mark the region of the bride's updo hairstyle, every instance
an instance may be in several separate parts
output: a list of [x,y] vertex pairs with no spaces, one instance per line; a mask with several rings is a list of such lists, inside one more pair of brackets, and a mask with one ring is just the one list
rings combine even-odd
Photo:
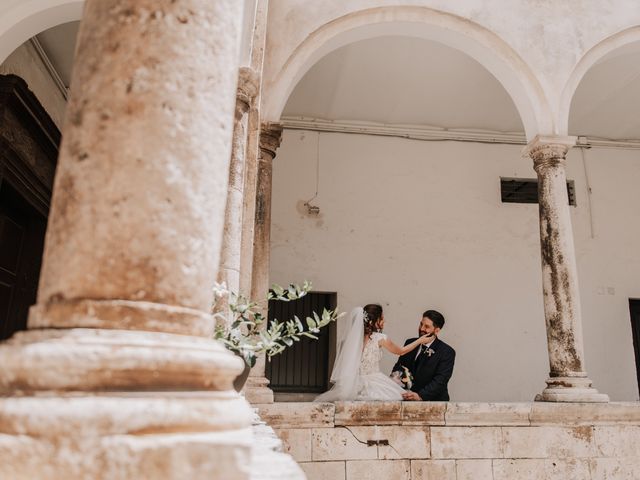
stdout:
[[382,305],[374,304],[369,304],[363,307],[364,315],[364,331],[365,335],[369,335],[374,332],[378,332],[381,330],[379,326],[379,321],[383,313]]

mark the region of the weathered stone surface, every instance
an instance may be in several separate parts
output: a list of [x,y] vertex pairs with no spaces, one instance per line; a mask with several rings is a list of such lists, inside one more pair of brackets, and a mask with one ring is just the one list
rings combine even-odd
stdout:
[[242,371],[242,361],[217,342],[199,337],[153,332],[134,332],[125,330],[75,329],[44,329],[20,332],[0,347],[0,360],[3,367],[0,371],[0,392],[10,393],[16,390],[25,393],[40,391],[134,391],[138,390],[162,391],[174,389],[181,390],[231,390],[233,379]]
[[445,414],[447,410],[447,402],[402,402],[402,424],[407,425],[445,425]]
[[346,462],[314,462],[312,463],[300,463],[300,465],[307,477],[307,480],[346,480]]
[[593,458],[589,462],[592,480],[637,480],[640,469],[640,458],[637,454],[631,457],[615,458]]
[[500,427],[431,427],[431,450],[432,458],[437,459],[494,458],[503,458],[502,436]]
[[57,328],[72,328],[77,327],[103,329],[150,331],[209,337],[214,327],[214,319],[208,312],[180,306],[160,304],[146,301],[76,299],[56,302],[44,305],[38,304],[31,307],[29,317],[29,328],[33,329],[46,328],[53,325]]
[[529,425],[529,415],[531,408],[531,403],[448,403],[445,418],[446,425],[475,426],[516,425]]
[[456,464],[455,460],[411,460],[411,480],[429,480],[433,479],[442,480],[456,480]]
[[264,372],[264,354],[258,357],[256,365],[251,371],[243,390],[246,399],[253,405],[262,404],[269,404],[274,402],[274,395],[272,390],[268,387],[269,383],[265,376],[260,374],[261,371]]
[[[240,292],[240,277],[243,211],[248,130],[248,112],[258,91],[259,76],[252,68],[241,67],[239,71],[230,165],[229,166],[229,181],[225,213],[225,220],[218,278],[219,283],[225,283],[228,289],[236,294],[241,293],[246,295],[250,292]],[[223,312],[228,306],[227,302],[221,302],[223,305],[216,305],[216,310]]]
[[620,426],[598,426],[594,427],[595,437],[595,444],[599,455],[605,457],[636,457],[640,456],[640,426],[632,426],[622,425]]
[[[397,426],[382,426],[380,427],[373,427],[374,438],[371,440],[388,440],[388,445],[378,445],[378,459],[424,459],[430,457],[430,442],[429,427]],[[352,430],[357,431],[361,428],[372,428],[370,427],[352,427]]]
[[374,427],[366,427],[358,429],[354,429],[350,427],[338,427],[334,428],[314,428],[312,431],[312,457],[313,461],[345,460],[378,459],[378,447],[375,445],[367,445],[367,439],[372,438],[377,436]]
[[272,427],[281,429],[286,428],[334,427],[334,418],[335,406],[331,403],[295,402],[286,402],[284,403],[262,404],[253,405],[258,409],[260,417]]
[[298,462],[310,462],[312,459],[311,450],[312,438],[311,429],[288,429],[275,429],[275,433],[279,437],[283,444],[284,453],[285,452],[290,455]]
[[488,459],[484,459],[480,460],[456,460],[456,480],[493,480],[493,475],[492,460]]
[[246,479],[250,477],[251,415],[247,402],[229,388],[241,362],[211,338],[213,321],[209,311],[219,258],[227,188],[233,108],[243,4],[234,0],[86,0],[79,33],[70,96],[56,176],[37,303],[31,312],[29,330],[0,348],[2,361],[0,413],[0,478],[183,479]]
[[246,429],[250,426],[251,411],[247,403],[233,391],[220,392],[193,392],[115,393],[92,396],[84,396],[77,393],[68,396],[8,397],[0,399],[0,433],[14,435],[29,435],[34,437],[73,438],[87,438],[105,435],[148,434],[167,432],[205,432]]
[[533,160],[538,177],[540,236],[542,264],[543,293],[550,372],[546,388],[536,400],[559,402],[608,402],[609,398],[591,387],[591,381],[587,376],[584,364],[584,355],[581,312],[575,251],[566,184],[565,159],[567,152],[576,142],[576,137],[545,137],[537,136],[527,147],[526,151]]
[[251,456],[251,480],[303,480],[305,477],[303,471],[290,455],[283,452],[283,446],[282,442],[276,435],[273,429],[267,425],[255,413],[253,423],[253,436]]
[[223,478],[231,480],[244,480],[249,478],[250,452],[250,431],[197,433],[158,433],[142,435],[131,434],[94,437],[77,436],[37,438],[33,437],[0,435],[0,456],[4,461],[0,465],[0,477],[15,480],[42,478],[60,479],[69,478],[89,478],[99,480],[124,480],[141,477],[142,471],[144,478],[167,479],[180,479],[187,478],[200,479]]
[[532,404],[530,417],[531,425],[584,425],[633,424],[640,425],[640,402],[627,402],[600,404],[594,403],[572,404],[552,403],[536,402]]
[[499,460],[493,460],[494,480],[538,480],[542,479],[549,480],[583,480],[592,478],[590,473],[588,460],[574,459],[511,459]]
[[368,461],[346,461],[346,480],[360,480],[364,479],[371,480],[387,480],[391,479],[398,480],[411,480],[410,473],[411,469],[409,460],[384,460]]
[[[37,305],[44,309],[60,302],[80,299],[141,301],[185,307],[208,312],[211,300],[211,289],[219,261],[227,188],[229,163],[242,7],[236,0],[213,2],[190,0],[178,3],[167,0],[100,0],[86,2],[78,37],[72,81],[49,222]],[[57,326],[53,316],[47,326]],[[46,311],[39,322],[46,322]]]
[[543,426],[523,428],[513,427],[503,427],[504,453],[505,458],[564,458],[568,457],[587,458],[595,456],[594,428],[589,426],[571,427],[557,427]]
[[335,402],[335,425],[394,425],[399,424],[402,420],[402,402]]

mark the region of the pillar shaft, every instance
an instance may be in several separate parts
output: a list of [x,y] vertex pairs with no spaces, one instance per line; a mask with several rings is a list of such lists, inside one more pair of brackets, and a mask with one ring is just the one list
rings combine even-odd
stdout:
[[266,297],[269,286],[271,215],[272,181],[273,161],[281,141],[282,127],[276,124],[266,124],[262,126],[260,137],[260,148],[258,160],[256,196],[256,205],[254,229],[254,239],[252,285],[251,295],[253,299],[262,299]]
[[[249,110],[247,143],[245,167],[245,180],[243,214],[244,221],[243,226],[241,248],[240,291],[245,295],[250,296],[252,279],[254,238],[255,223],[251,220],[255,218],[257,178],[261,124],[260,117],[261,82],[258,82],[256,96],[253,107]],[[263,70],[268,14],[269,0],[256,0],[256,4],[251,53],[251,68],[257,72],[262,72]]]
[[[210,318],[201,314],[208,311],[220,253],[228,177],[219,173],[228,171],[236,76],[237,44],[240,23],[228,20],[241,10],[233,0],[212,3],[206,0],[179,2],[147,0],[87,1],[76,57],[73,80],[74,92],[70,98],[48,229],[37,307],[30,317],[32,328],[79,326],[155,330],[208,336],[212,330]],[[170,314],[156,305],[175,307]],[[152,309],[153,323],[145,314]]]
[[218,280],[220,283],[225,282],[230,292],[240,293],[241,246],[242,242],[244,190],[245,179],[249,110],[257,91],[258,78],[256,72],[249,68],[243,66],[240,70],[238,84],[231,158],[229,169],[229,186],[227,196],[223,242]]
[[547,388],[539,399],[551,401],[608,401],[606,395],[599,394],[591,386],[591,381],[587,376],[584,364],[583,338],[578,279],[565,171],[565,158],[569,149],[575,142],[574,138],[537,138],[529,146],[528,152],[533,160],[538,179],[540,234],[544,304],[550,372]]
[[[269,280],[270,254],[271,212],[272,182],[272,164],[281,141],[282,127],[277,124],[264,124],[261,129],[260,136],[260,150],[258,159],[253,251],[253,260],[251,290],[251,299],[264,302],[264,315],[267,313],[266,297],[270,286]],[[261,355],[251,371],[244,394],[251,403],[266,403],[273,402],[273,392],[267,387],[268,381],[265,376],[265,358]]]
[[30,311],[29,328],[0,345],[0,438],[1,478],[83,478],[106,479],[149,478],[167,479],[248,478],[251,412],[246,401],[232,391],[232,381],[242,369],[242,361],[210,338],[214,324],[209,309],[219,261],[228,182],[242,4],[236,0],[87,0],[80,29],[71,90],[55,184],[37,305]]

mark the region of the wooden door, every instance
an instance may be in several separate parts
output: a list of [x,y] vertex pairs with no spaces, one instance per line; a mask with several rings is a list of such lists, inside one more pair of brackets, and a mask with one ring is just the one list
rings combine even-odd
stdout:
[[[321,393],[327,390],[333,361],[335,356],[335,321],[320,331],[318,340],[303,338],[280,354],[267,361],[266,368],[266,375],[270,382],[270,388],[275,392],[300,393]],[[321,315],[324,308],[329,309],[336,309],[337,299],[337,294],[333,292],[311,292],[304,297],[293,302],[270,301],[268,317],[270,323],[274,318],[283,322],[297,315],[306,326],[305,318],[312,315],[314,311]]]
[[46,218],[26,202],[6,180],[0,184],[0,339],[8,338],[17,331],[26,329],[28,309],[36,300],[37,291],[46,226]]
[[632,332],[633,342],[634,347],[637,377],[639,391],[640,393],[640,299],[630,299],[630,312]]
[[15,332],[26,328],[28,309],[36,300],[46,226],[56,165],[60,133],[47,113],[23,80],[15,75],[0,75],[0,339],[8,338]]

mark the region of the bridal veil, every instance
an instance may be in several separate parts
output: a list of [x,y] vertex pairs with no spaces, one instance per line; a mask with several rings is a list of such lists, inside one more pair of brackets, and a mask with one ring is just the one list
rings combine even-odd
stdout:
[[363,348],[364,334],[364,311],[362,307],[356,307],[350,312],[348,323],[342,330],[337,354],[330,380],[334,384],[328,391],[315,398],[314,401],[326,402],[330,402],[338,400],[351,400],[356,398],[360,385],[359,373]]

